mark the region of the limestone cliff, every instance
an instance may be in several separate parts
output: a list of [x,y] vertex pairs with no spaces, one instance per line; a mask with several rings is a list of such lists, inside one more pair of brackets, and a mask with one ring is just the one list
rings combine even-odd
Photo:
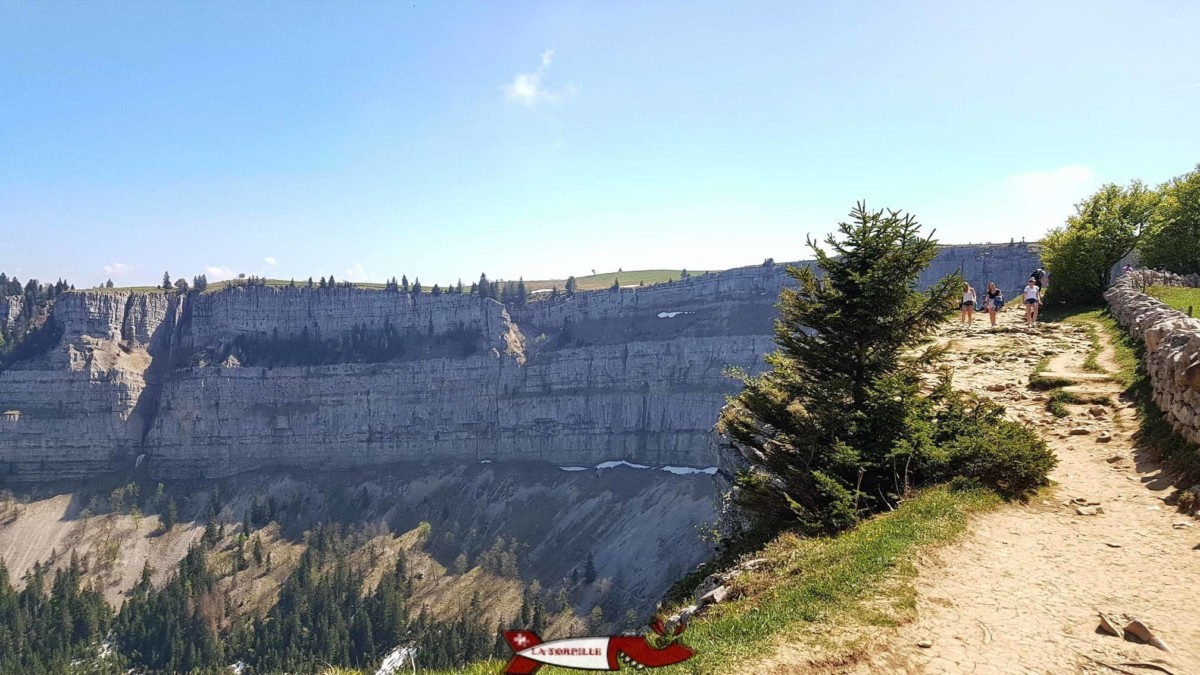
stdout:
[[20,317],[23,307],[20,296],[0,296],[0,331],[4,331]]
[[[146,461],[151,474],[169,478],[217,477],[271,466],[351,467],[411,460],[535,460],[581,466],[615,458],[656,465],[716,465],[708,433],[727,395],[736,392],[736,382],[721,375],[728,365],[755,371],[770,348],[774,305],[786,277],[783,265],[740,268],[646,288],[588,292],[506,308],[496,301],[457,295],[423,296],[359,289],[291,289],[245,286],[203,294],[93,290],[66,293],[55,302],[52,316],[63,336],[47,353],[0,371],[0,473],[13,481],[76,477]],[[927,273],[927,281],[961,269],[977,287],[991,279],[1012,292],[1037,265],[1036,251],[1023,245],[947,247]],[[388,354],[405,353],[404,358],[346,358],[337,363],[316,355],[303,362],[247,358],[251,353],[276,354],[313,339],[340,346],[384,333],[391,335]],[[460,353],[429,346],[452,334],[476,337],[453,343]]]

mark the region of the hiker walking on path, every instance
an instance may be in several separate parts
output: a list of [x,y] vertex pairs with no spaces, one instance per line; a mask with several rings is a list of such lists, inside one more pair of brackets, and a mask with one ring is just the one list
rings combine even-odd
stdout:
[[977,299],[976,290],[967,283],[964,282],[962,300],[960,304],[960,326],[970,327],[973,322],[973,317]]
[[1050,280],[1050,274],[1044,268],[1040,267],[1030,274],[1039,291],[1038,301],[1043,300],[1045,288],[1048,288]]
[[1025,321],[1027,326],[1036,326],[1040,301],[1041,287],[1037,285],[1035,277],[1031,276],[1023,292],[1025,309]]
[[988,282],[984,307],[989,317],[991,327],[996,326],[997,313],[1002,307],[1004,302],[1002,293],[997,287],[994,282]]

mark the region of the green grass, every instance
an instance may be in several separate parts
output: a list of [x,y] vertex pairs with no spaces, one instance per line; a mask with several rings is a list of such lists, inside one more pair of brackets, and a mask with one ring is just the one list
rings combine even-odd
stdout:
[[1200,316],[1200,288],[1177,287],[1171,286],[1152,286],[1147,289],[1147,293],[1175,309],[1187,312],[1189,307],[1193,308],[1193,316]]
[[[576,276],[576,285],[578,290],[600,290],[609,289],[616,280],[622,286],[652,285],[679,281],[682,270],[674,270],[658,269],[656,270],[638,270],[604,273],[588,276]],[[527,281],[526,286],[531,291],[556,287],[561,291],[565,288],[565,279],[539,280]],[[704,270],[690,270],[689,274],[696,276],[704,274]]]
[[[1085,369],[1095,372],[1107,372],[1113,380],[1127,387],[1133,386],[1137,371],[1140,367],[1139,357],[1132,343],[1125,332],[1105,309],[1089,309],[1076,312],[1065,317],[1062,322],[1074,325],[1080,325],[1087,328],[1091,346],[1084,365]],[[1098,360],[1102,350],[1100,336],[1101,331],[1107,335],[1113,350],[1112,356],[1118,367],[1117,372],[1111,372],[1100,365]]]
[[1086,404],[1097,405],[1112,405],[1112,399],[1105,395],[1082,395],[1062,389],[1055,389],[1049,394],[1046,404],[1046,409],[1055,416],[1059,418],[1067,417],[1071,412],[1065,406]]
[[1061,388],[1072,384],[1072,381],[1064,378],[1054,377],[1048,377],[1042,374],[1048,370],[1050,361],[1050,357],[1042,357],[1035,365],[1029,379],[1029,388],[1038,391],[1046,391]]
[[[911,581],[916,572],[912,561],[919,552],[953,540],[964,532],[969,514],[999,505],[1000,499],[991,492],[979,490],[957,491],[945,486],[926,490],[893,511],[867,521],[852,530],[831,538],[802,538],[792,535],[781,535],[754,556],[768,558],[768,564],[735,585],[745,596],[715,607],[707,615],[690,623],[681,640],[696,651],[696,656],[681,665],[654,670],[662,675],[742,672],[742,665],[763,655],[780,639],[794,641],[813,640],[812,635],[833,624],[896,625],[890,613],[875,609],[881,597],[898,613],[911,613],[915,601]],[[495,663],[458,672],[474,675],[500,672]],[[576,672],[546,666],[538,674],[565,675]]]
[[1138,444],[1153,450],[1170,466],[1180,471],[1184,484],[1200,480],[1200,447],[1183,439],[1174,432],[1161,409],[1152,400],[1153,388],[1144,366],[1144,346],[1121,328],[1108,313],[1098,312],[1080,315],[1080,321],[1091,321],[1109,337],[1114,349],[1114,358],[1119,368],[1113,375],[1115,380],[1127,387],[1123,395],[1134,402],[1139,424]]
[[1069,416],[1070,412],[1065,406],[1069,404],[1078,404],[1084,402],[1079,397],[1069,392],[1060,389],[1052,392],[1047,400],[1046,409],[1056,417],[1061,418]]

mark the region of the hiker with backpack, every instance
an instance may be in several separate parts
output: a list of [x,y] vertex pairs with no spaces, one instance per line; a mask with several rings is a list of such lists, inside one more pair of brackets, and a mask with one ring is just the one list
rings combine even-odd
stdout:
[[997,313],[1003,306],[1004,302],[1003,295],[994,282],[989,281],[987,285],[986,296],[984,302],[984,307],[989,317],[991,327],[995,327],[997,318]]
[[1050,274],[1044,268],[1040,267],[1030,274],[1038,289],[1039,293],[1038,298],[1040,302],[1044,296],[1045,288],[1048,288]]

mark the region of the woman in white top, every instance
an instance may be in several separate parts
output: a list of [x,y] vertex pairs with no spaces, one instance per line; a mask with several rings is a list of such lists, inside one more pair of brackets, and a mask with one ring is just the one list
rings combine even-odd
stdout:
[[1036,326],[1040,300],[1040,289],[1035,279],[1031,277],[1028,281],[1026,286],[1023,292],[1025,308],[1025,320],[1027,325],[1032,326]]
[[977,298],[975,289],[968,284],[964,282],[962,300],[960,304],[960,326],[970,327],[973,322],[973,316]]

